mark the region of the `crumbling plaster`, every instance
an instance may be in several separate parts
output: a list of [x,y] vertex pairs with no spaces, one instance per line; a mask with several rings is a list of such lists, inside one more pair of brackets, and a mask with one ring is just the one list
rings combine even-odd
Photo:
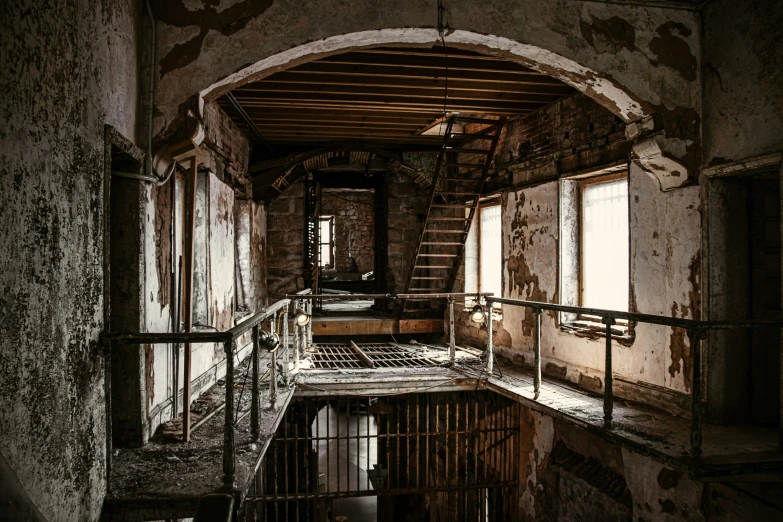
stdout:
[[703,100],[704,120],[703,165],[710,166],[783,150],[783,97],[780,92],[780,86],[783,81],[783,3],[763,0],[748,0],[741,2],[726,0],[714,0],[703,9],[704,27],[704,83]]
[[103,224],[104,124],[110,124],[129,140],[137,141],[138,55],[141,4],[137,1],[67,2],[32,3],[9,0],[0,6],[2,71],[0,86],[0,186],[0,304],[4,324],[0,339],[0,453],[37,511],[48,521],[98,520],[105,490],[106,400],[104,394],[104,355],[97,338],[103,327]]
[[[689,11],[575,1],[552,9],[547,4],[533,0],[486,3],[480,9],[466,0],[446,2],[449,28],[444,38],[447,44],[500,56],[520,63],[567,82],[596,100],[629,123],[657,112],[661,116],[662,130],[676,145],[665,150],[690,166],[698,158],[699,82],[700,31],[697,14]],[[157,5],[158,33],[158,84],[155,125],[158,150],[172,139],[193,136],[197,121],[191,116],[201,112],[204,100],[211,100],[235,87],[307,61],[353,49],[383,45],[431,46],[439,43],[435,5],[419,0],[410,0],[385,8],[375,2],[353,1],[336,8],[329,4],[306,5],[286,0],[255,3],[244,1],[195,8],[178,1]],[[685,114],[689,114],[689,125],[681,125]]]
[[[632,164],[629,177],[631,264],[630,269],[631,309],[645,313],[691,318],[700,317],[700,219],[698,187],[690,187],[671,192],[662,193],[652,179]],[[533,187],[505,193],[503,197],[503,257],[506,261],[503,271],[505,297],[560,303],[558,255],[560,233],[558,215],[558,182],[550,182]],[[630,345],[614,342],[613,365],[615,376],[633,382],[641,382],[685,393],[690,391],[691,352],[690,341],[684,333],[657,326],[636,324],[634,338]],[[596,392],[602,390],[604,375],[604,337],[591,339],[561,330],[557,314],[550,312],[542,316],[542,364],[549,373],[579,384],[591,383]],[[521,364],[532,364],[534,316],[531,311],[519,307],[503,306],[503,319],[495,328],[508,335],[495,335],[498,354]]]

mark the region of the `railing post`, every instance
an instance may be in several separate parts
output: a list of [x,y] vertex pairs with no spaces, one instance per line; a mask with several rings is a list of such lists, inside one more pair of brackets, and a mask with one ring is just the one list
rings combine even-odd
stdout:
[[259,326],[257,325],[252,328],[252,341],[253,345],[252,352],[252,377],[251,418],[251,432],[254,440],[258,440],[260,434],[259,427],[259,412],[260,408],[259,385]]
[[[277,353],[279,346],[271,352],[270,382],[269,387],[269,409],[275,409],[277,400]],[[274,334],[276,329],[275,318],[273,314],[270,324],[270,333]]]
[[454,304],[455,300],[454,297],[449,297],[448,300],[449,324],[449,360],[451,365],[455,365],[456,353],[455,335],[454,314]]
[[701,456],[702,434],[700,418],[701,410],[701,340],[706,338],[706,331],[702,329],[689,329],[687,333],[691,340],[692,350],[692,389],[691,406],[692,412],[691,433],[690,437],[691,441],[691,454],[695,457]]
[[291,359],[289,349],[289,326],[288,322],[289,312],[289,306],[286,306],[283,310],[282,317],[283,321],[282,326],[281,344],[283,348],[283,372],[284,382],[286,387],[290,387],[290,361]]
[[313,304],[312,300],[307,300],[307,305],[306,310],[311,319],[308,323],[305,328],[305,350],[308,351],[312,348],[312,335],[313,313]]
[[532,310],[535,315],[535,326],[534,349],[534,399],[538,399],[540,394],[541,380],[541,318],[543,310],[539,308],[536,308]]
[[226,355],[226,388],[225,417],[224,437],[223,460],[224,485],[227,490],[233,490],[235,478],[235,437],[234,414],[234,370],[233,341],[229,341],[224,344],[224,348]]
[[300,300],[293,300],[294,320],[293,324],[294,328],[293,336],[294,358],[294,367],[298,368],[300,359],[301,341],[301,328],[297,322],[296,311],[301,309],[301,304]]
[[613,396],[612,385],[613,387],[612,352],[612,327],[615,323],[615,319],[610,317],[606,317],[601,320],[606,325],[605,330],[606,342],[605,365],[604,394],[604,428],[608,429],[612,429]]
[[494,363],[493,331],[492,316],[492,303],[489,303],[487,311],[487,316],[486,320],[487,324],[487,355],[486,370],[489,376],[491,376],[493,371]]

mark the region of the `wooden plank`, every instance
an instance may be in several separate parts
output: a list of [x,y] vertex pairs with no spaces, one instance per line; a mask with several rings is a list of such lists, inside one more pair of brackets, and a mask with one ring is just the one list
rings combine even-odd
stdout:
[[349,344],[352,349],[364,366],[371,368],[375,368],[375,362],[355,343],[351,340]]
[[404,334],[433,333],[442,333],[444,330],[444,319],[401,319],[399,322],[399,333]]
[[329,318],[313,318],[312,328],[314,336],[347,336],[382,335],[438,333],[444,332],[444,321],[440,319],[409,319],[405,320],[353,317],[331,317]]

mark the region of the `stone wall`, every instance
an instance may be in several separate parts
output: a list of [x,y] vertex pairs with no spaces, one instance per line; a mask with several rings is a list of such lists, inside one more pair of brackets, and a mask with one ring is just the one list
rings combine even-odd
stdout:
[[330,189],[322,189],[322,215],[330,215],[335,216],[335,229],[334,233],[335,249],[335,269],[340,272],[352,272],[351,258],[355,260],[359,273],[364,273],[374,270],[375,260],[374,242],[375,220],[374,192],[370,190]]
[[106,405],[104,390],[104,355],[97,338],[103,327],[104,124],[112,125],[121,135],[138,144],[139,56],[143,4],[133,0],[97,2],[22,2],[11,0],[0,7],[3,30],[0,47],[3,58],[0,139],[0,235],[0,302],[4,325],[0,338],[0,452],[19,485],[42,519],[55,521],[98,520],[105,491]]
[[268,289],[270,302],[283,298],[288,293],[304,289],[303,266],[304,245],[303,240],[304,214],[304,182],[300,180],[286,188],[280,196],[269,204],[267,223],[268,230],[267,234],[268,248],[267,254],[268,264]]

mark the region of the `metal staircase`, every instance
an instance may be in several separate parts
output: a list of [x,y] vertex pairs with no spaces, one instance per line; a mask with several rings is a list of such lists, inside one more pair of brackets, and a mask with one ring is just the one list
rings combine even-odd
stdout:
[[[464,247],[498,142],[505,118],[495,119],[453,115],[443,122],[445,133],[433,176],[428,208],[404,293],[442,293],[451,292],[464,254]],[[403,305],[403,316],[414,316],[440,313],[443,301],[406,300]],[[445,175],[441,176],[441,167],[445,167]]]

